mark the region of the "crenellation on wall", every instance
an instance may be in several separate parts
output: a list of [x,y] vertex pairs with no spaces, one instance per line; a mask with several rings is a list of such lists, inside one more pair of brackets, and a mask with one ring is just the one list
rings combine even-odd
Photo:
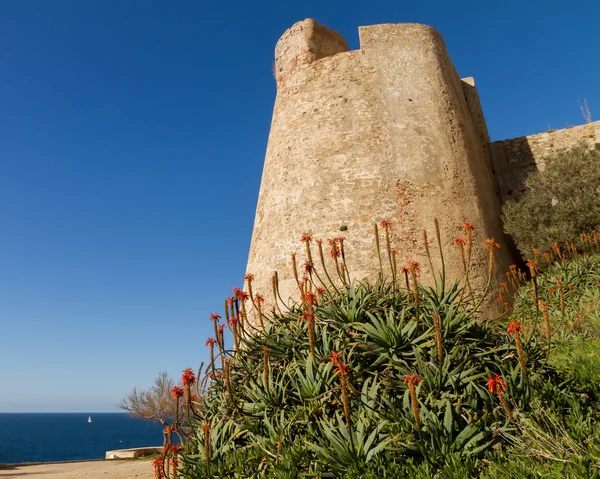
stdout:
[[300,69],[318,60],[348,51],[348,45],[343,36],[311,19],[307,19],[295,24],[285,32],[276,44],[275,53],[275,74],[278,87],[283,86],[287,79]]
[[494,142],[490,146],[500,194],[502,202],[520,197],[525,190],[525,181],[527,176],[544,168],[544,158],[560,150],[571,148],[581,142],[591,146],[600,143],[600,121],[558,130],[551,130],[542,133]]

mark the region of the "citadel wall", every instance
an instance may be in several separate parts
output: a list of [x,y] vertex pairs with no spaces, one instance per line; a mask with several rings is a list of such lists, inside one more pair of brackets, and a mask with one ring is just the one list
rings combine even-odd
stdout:
[[537,134],[494,142],[490,146],[500,194],[502,202],[517,198],[525,191],[524,182],[528,175],[535,171],[543,169],[543,158],[556,151],[574,146],[577,142],[582,142],[590,146],[600,143],[600,121],[558,130],[552,130]]
[[[400,267],[413,260],[427,266],[422,231],[428,229],[430,249],[434,250],[433,218],[439,218],[448,278],[458,278],[464,271],[452,240],[461,235],[459,227],[465,220],[476,225],[474,240],[479,245],[487,238],[495,238],[502,245],[497,254],[497,281],[517,254],[505,240],[500,219],[500,204],[523,193],[523,182],[528,174],[543,167],[544,156],[582,141],[591,146],[600,142],[600,122],[491,143],[474,80],[470,77],[460,80],[451,62],[440,34],[428,26],[416,24],[384,24],[359,28],[360,50],[350,51],[344,37],[309,18],[292,26],[282,35],[275,48],[275,70],[277,89],[247,268],[256,277],[252,290],[272,299],[271,275],[278,271],[282,299],[298,298],[289,256],[296,251],[300,269],[306,258],[300,239],[304,232],[313,232],[317,238],[344,237],[350,273],[353,279],[373,279],[379,271],[373,237],[373,223],[384,219],[393,222],[392,245],[399,253]],[[486,281],[488,254],[482,247],[474,249],[472,285],[481,287]],[[440,270],[438,255],[434,254],[434,269]],[[422,275],[426,283],[432,279],[427,270]],[[330,258],[329,269],[336,269]]]
[[[468,221],[476,225],[475,240],[479,245],[488,237],[495,237],[503,246],[498,252],[499,271],[504,271],[513,260],[505,244],[488,146],[489,138],[473,82],[460,80],[449,58],[442,37],[432,27],[416,24],[385,24],[359,28],[360,50],[349,51],[342,37],[311,19],[296,24],[283,35],[276,47],[276,66],[277,92],[255,219],[247,270],[255,276],[254,290],[270,298],[272,272],[279,271],[281,296],[297,298],[289,254],[298,250],[299,265],[305,261],[301,235],[309,231],[323,239],[344,235],[350,273],[356,279],[374,278],[378,267],[373,241],[372,224],[385,218],[393,223],[392,244],[399,253],[400,267],[412,260],[427,265],[422,236],[423,229],[429,230],[430,248],[434,251],[433,218],[439,218],[448,275],[461,276],[462,264],[453,243],[463,222]],[[475,248],[473,262],[475,271],[487,271],[488,252],[482,248]],[[483,285],[486,278],[482,275],[472,278],[474,286]]]

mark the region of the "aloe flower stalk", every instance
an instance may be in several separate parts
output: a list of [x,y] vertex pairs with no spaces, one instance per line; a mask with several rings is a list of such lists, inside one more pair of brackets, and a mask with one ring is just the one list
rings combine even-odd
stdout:
[[303,303],[304,311],[301,317],[308,322],[309,355],[314,356],[315,346],[315,323],[314,306],[318,301],[317,295],[309,291],[305,293],[303,299]]
[[226,298],[224,304],[225,318],[225,322],[227,323],[229,322],[230,314],[229,306],[231,302],[231,298]]
[[218,326],[218,338],[217,338],[220,350],[220,354],[221,360],[223,363],[224,355],[224,334],[225,326],[226,325],[222,324]]
[[[315,240],[318,246],[320,262],[327,279],[331,285],[334,289],[334,290],[339,292],[336,287],[330,276],[328,271],[326,267],[324,254],[323,249],[323,244],[322,240],[318,239],[316,240]],[[324,284],[323,282],[323,286],[327,286]]]
[[459,237],[454,240],[454,244],[459,248],[461,256],[461,259],[464,271],[467,273],[468,269],[465,252],[465,245],[467,244],[467,240],[465,238]]
[[379,232],[377,223],[374,223],[374,235],[375,243],[380,270],[379,276],[380,274],[380,279],[384,278],[383,277],[383,266],[381,256],[380,241],[379,236]]
[[393,249],[391,251],[392,258],[393,270],[394,285],[396,285],[398,280],[398,268],[397,257],[398,253],[397,250]]
[[494,271],[495,259],[495,248],[500,248],[500,244],[493,238],[489,238],[485,240],[485,245],[489,252],[489,261],[488,274],[491,280]]
[[437,354],[438,362],[441,369],[443,362],[443,340],[441,324],[439,316],[435,315],[433,319],[436,336]]
[[225,386],[228,393],[231,401],[233,402],[233,391],[231,383],[231,374],[230,367],[231,359],[225,359],[224,362],[224,374]]
[[442,269],[442,277],[445,278],[445,263],[443,253],[441,236],[438,218],[434,216],[434,227],[436,235],[436,237],[440,254]]
[[339,243],[339,238],[335,237],[328,240],[328,243],[330,247],[330,255],[334,260],[338,276],[342,282],[342,283],[346,284],[345,274],[340,265],[339,258],[341,255],[341,249]]
[[279,291],[279,281],[278,272],[274,270],[272,277],[271,276],[272,284],[272,290],[275,307],[279,310],[281,314],[281,310],[279,306],[278,299],[281,300],[280,294]]
[[466,233],[467,237],[466,246],[467,265],[470,266],[471,255],[472,251],[472,232],[474,231],[474,227],[473,224],[465,221],[462,226],[462,231]]
[[537,267],[536,263],[530,260],[526,262],[529,269],[531,277],[531,280],[534,292],[534,296],[535,302],[539,305],[538,291],[537,278]]
[[246,282],[248,290],[249,297],[251,298],[253,297],[252,284],[253,280],[254,282],[254,275],[251,273],[247,273],[244,278],[244,279]]
[[512,411],[504,395],[506,389],[506,385],[499,375],[496,375],[488,377],[487,385],[488,389],[491,394],[495,394],[498,398],[502,405],[506,415],[510,419],[512,419],[513,415]]
[[263,379],[265,390],[269,390],[269,361],[268,348],[265,344],[263,347]]
[[560,306],[561,310],[561,325],[562,325],[564,321],[566,316],[565,311],[565,298],[564,293],[563,284],[561,280],[557,280],[557,285],[559,289]]
[[175,410],[176,412],[176,416],[174,419],[175,423],[179,423],[180,401],[181,399],[184,395],[184,391],[181,387],[177,386],[174,386],[171,391],[171,395],[176,401],[176,406]]
[[211,462],[211,443],[210,439],[211,433],[211,424],[209,420],[205,420],[203,424],[204,442],[204,450],[206,465],[206,469],[207,475],[210,474]]
[[264,303],[264,299],[261,295],[257,293],[254,298],[254,304],[256,305],[258,312],[259,321],[262,334],[263,332],[264,334],[264,323],[263,319],[262,306]]
[[423,229],[422,233],[425,250],[426,254],[432,274],[434,270],[428,242],[428,237],[427,230]]
[[191,368],[185,368],[182,373],[181,381],[184,388],[186,399],[186,403],[189,409],[191,406],[192,397],[191,392],[191,386],[196,383],[196,378],[194,373]]
[[[209,318],[213,323],[214,330],[215,334],[215,338],[219,341],[218,325],[219,320],[222,319],[220,315],[216,313],[212,313]],[[219,342],[219,349],[223,349],[224,345],[223,345]]]
[[312,263],[312,254],[311,250],[310,245],[313,239],[313,234],[309,232],[310,233],[304,233],[302,236],[301,241],[305,244],[307,255],[308,261]]
[[411,261],[408,268],[410,272],[412,281],[413,289],[413,295],[415,302],[418,306],[420,298],[418,287],[418,275],[420,272],[420,264],[415,261]]
[[161,479],[165,478],[164,467],[164,460],[163,456],[158,456],[152,461],[152,465],[154,469],[154,478],[157,479]]
[[214,346],[217,342],[216,338],[208,338],[205,344],[209,346],[210,356],[210,362],[211,368],[213,372],[216,370],[214,360]]
[[[318,273],[318,272],[314,266],[314,261],[313,261],[311,244],[313,240],[313,233],[305,233],[302,235],[301,242],[305,243],[307,258],[308,258],[307,262],[310,266],[310,270],[306,272],[308,273],[312,281],[313,272],[322,286],[326,286],[324,282]],[[305,291],[301,291],[301,294],[304,294]]]
[[507,333],[514,336],[517,353],[518,357],[523,373],[527,375],[527,357],[523,347],[522,340],[520,334],[525,331],[525,328],[522,326],[520,321],[516,320],[508,324]]
[[[340,249],[341,257],[342,261],[341,266],[346,278],[348,283],[350,282],[350,274],[347,266],[347,262],[345,254],[344,242],[345,238],[341,236],[339,238],[338,236],[338,241]],[[325,286],[324,282],[322,286]]]
[[564,261],[565,259],[564,255],[561,251],[560,246],[556,242],[552,244],[551,250],[557,255],[560,260]]
[[349,384],[349,366],[347,365],[339,364],[337,367],[338,373],[340,374],[340,378],[342,394],[342,399],[344,411],[345,420],[348,427],[351,427],[351,409],[350,405]]
[[342,401],[344,410],[344,414],[347,426],[351,428],[351,417],[350,394],[350,388],[349,377],[350,369],[348,365],[343,363],[342,354],[333,350],[331,353],[331,361],[340,378],[340,382],[342,394]]
[[237,315],[240,320],[239,324],[240,330],[240,334],[244,333],[244,328],[247,317],[245,302],[250,298],[249,294],[241,289],[236,287],[237,288],[233,288],[234,298],[234,302],[236,306],[237,310]]
[[421,428],[420,413],[420,409],[417,396],[416,390],[416,386],[421,382],[421,378],[417,374],[404,375],[404,383],[408,385],[410,395],[412,412],[414,417],[417,428]]
[[[386,249],[388,256],[388,258],[392,275],[394,275],[394,270],[391,251],[392,250],[391,246],[390,231],[392,224],[389,220],[382,220],[380,223],[380,227],[384,230],[385,236],[386,245]],[[396,277],[393,277],[394,282]]]
[[296,283],[301,295],[303,294],[303,290],[300,282],[298,273],[296,257],[296,253],[295,252],[291,254],[291,259],[293,272]]
[[236,350],[239,349],[239,342],[240,340],[238,332],[238,328],[239,318],[235,316],[231,316],[228,321],[228,325],[232,333],[232,334],[234,341],[234,346]]
[[543,315],[548,349],[550,349],[551,345],[551,338],[552,334],[551,327],[549,320],[549,313],[548,309],[549,303],[542,301],[538,301],[538,305]]
[[400,271],[404,274],[405,280],[406,289],[409,290],[410,290],[409,279],[409,268],[407,267],[403,267]]
[[340,264],[340,270],[343,282],[345,283],[349,283],[348,282],[347,270],[345,262],[341,261]]

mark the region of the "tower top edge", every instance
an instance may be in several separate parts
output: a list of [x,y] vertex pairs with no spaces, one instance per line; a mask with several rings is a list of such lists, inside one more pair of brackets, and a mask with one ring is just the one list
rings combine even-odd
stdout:
[[[278,87],[285,85],[288,78],[305,66],[321,59],[349,51],[348,43],[341,34],[323,25],[311,18],[307,18],[295,23],[282,34],[275,46],[275,75]],[[377,49],[377,45],[386,42],[400,42],[421,48],[425,42],[444,43],[441,35],[437,30],[428,25],[417,23],[384,23],[359,27],[360,50],[366,50]]]

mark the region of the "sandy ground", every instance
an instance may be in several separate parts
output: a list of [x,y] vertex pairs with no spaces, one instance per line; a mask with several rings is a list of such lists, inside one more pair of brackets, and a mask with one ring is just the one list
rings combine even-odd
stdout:
[[23,466],[19,466],[12,469],[0,469],[0,478],[5,479],[11,478],[18,479],[78,479],[82,478],[91,479],[153,479],[153,469],[149,460],[114,460],[81,462],[57,464],[50,464]]

